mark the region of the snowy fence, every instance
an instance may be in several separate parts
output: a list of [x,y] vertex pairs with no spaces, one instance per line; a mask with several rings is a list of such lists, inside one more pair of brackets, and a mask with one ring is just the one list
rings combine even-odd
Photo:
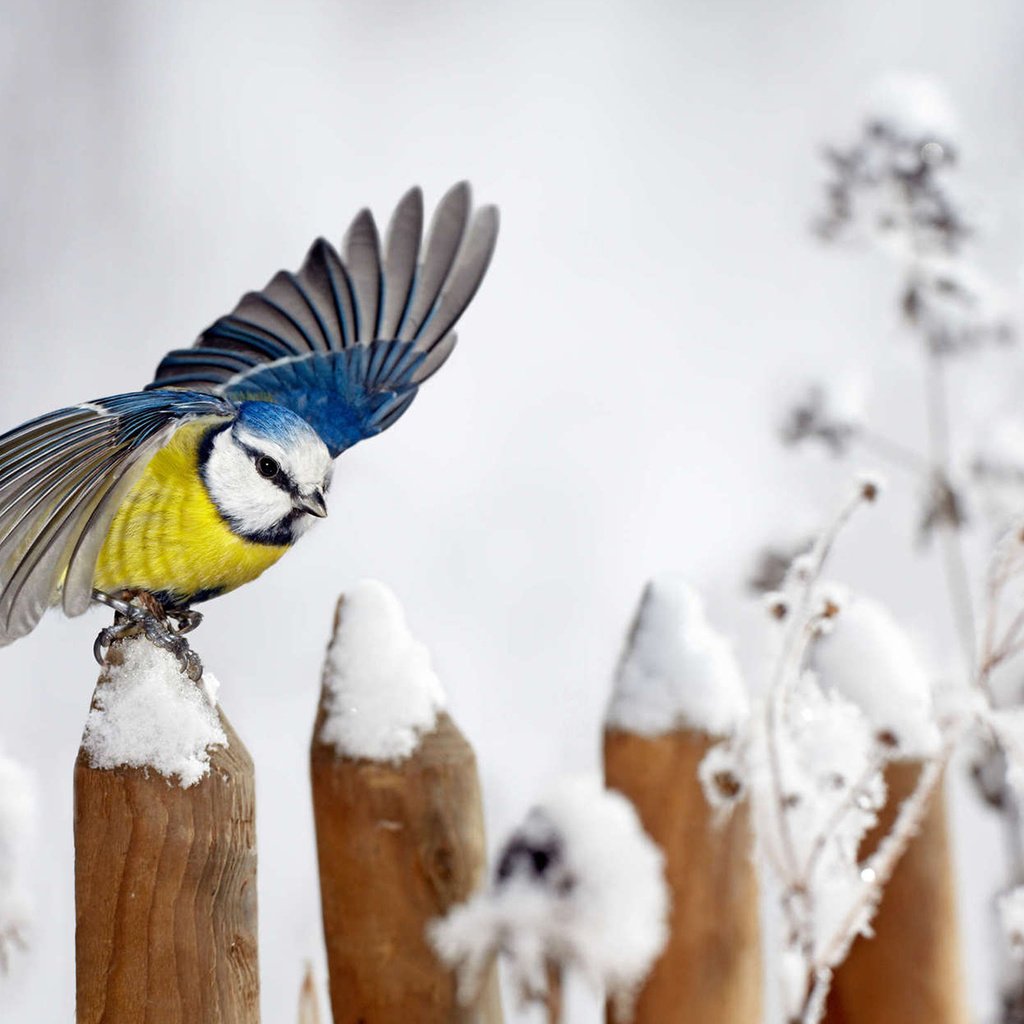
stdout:
[[[744,686],[727,642],[710,627],[696,592],[670,576],[648,586],[618,667],[604,735],[605,782],[570,779],[543,798],[500,849],[488,882],[481,794],[474,752],[446,712],[444,695],[425,648],[410,635],[398,600],[379,583],[361,583],[338,603],[309,754],[333,1024],[420,1021],[442,1024],[503,1024],[495,962],[504,956],[510,982],[523,998],[544,1002],[549,1024],[563,1021],[563,973],[577,968],[608,991],[607,1019],[616,1024],[758,1024],[762,1019],[762,948],[753,813],[766,817],[769,843],[774,816],[791,814],[788,792],[761,802],[738,736],[756,747]],[[259,1016],[253,763],[216,704],[216,681],[208,675],[197,688],[170,655],[137,638],[113,646],[96,689],[75,771],[78,1024],[257,1024]],[[828,1024],[965,1024],[951,860],[943,801],[933,798],[916,818],[917,834],[886,876],[874,939],[854,941],[849,957],[837,963],[821,1014]],[[870,865],[933,766],[926,758],[890,754],[883,768],[889,796],[874,830],[863,835],[855,864]],[[819,653],[816,671],[842,691],[841,667],[869,660],[881,672],[879,655],[851,654],[842,633]],[[915,755],[910,721],[878,722],[880,744]],[[871,606],[852,606],[849,627],[885,629],[885,651],[898,649]],[[321,1024],[315,988],[307,975],[297,1018],[300,1024]],[[839,810],[858,805],[858,788],[827,785]],[[800,837],[812,854],[831,838]],[[905,686],[909,661],[895,659]]]

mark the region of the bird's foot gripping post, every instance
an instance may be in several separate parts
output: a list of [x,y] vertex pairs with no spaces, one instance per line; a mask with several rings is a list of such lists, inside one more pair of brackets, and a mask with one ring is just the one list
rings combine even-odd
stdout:
[[202,661],[182,635],[194,630],[201,623],[202,615],[189,609],[166,609],[150,594],[143,592],[117,597],[98,591],[93,591],[93,600],[115,610],[114,624],[101,630],[94,643],[94,657],[101,666],[105,663],[105,655],[111,644],[118,640],[137,635],[145,635],[150,642],[174,655],[186,675],[194,681],[200,681],[203,673]]

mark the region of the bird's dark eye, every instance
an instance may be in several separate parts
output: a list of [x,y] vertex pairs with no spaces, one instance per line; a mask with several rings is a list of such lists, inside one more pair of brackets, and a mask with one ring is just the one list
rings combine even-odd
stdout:
[[267,479],[275,477],[279,471],[279,465],[277,461],[270,457],[266,456],[261,456],[256,463],[256,467],[260,475]]

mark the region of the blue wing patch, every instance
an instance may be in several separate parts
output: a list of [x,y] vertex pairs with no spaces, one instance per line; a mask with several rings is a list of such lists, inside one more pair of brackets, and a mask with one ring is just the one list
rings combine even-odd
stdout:
[[376,224],[368,211],[362,211],[351,224],[343,244],[344,258],[323,238],[314,243],[299,273],[279,272],[261,292],[247,293],[232,313],[218,320],[200,336],[193,348],[171,352],[161,363],[151,388],[191,388],[223,395],[235,401],[258,400],[281,403],[305,418],[318,432],[333,455],[389,427],[409,407],[421,384],[444,363],[456,343],[453,327],[478,289],[493,254],[498,228],[497,209],[485,206],[472,217],[469,186],[460,182],[442,198],[422,246],[423,207],[420,189],[411,189],[399,203],[390,222],[382,251]]
[[387,428],[404,412],[415,396],[417,388],[413,378],[426,357],[409,342],[380,342],[335,353],[316,353],[271,364],[228,384],[222,393],[235,402],[250,401],[272,402],[284,405],[313,425],[334,457],[354,444]]
[[226,418],[235,414],[234,406],[224,398],[198,392],[156,391],[120,395],[61,410],[30,422],[0,437],[0,646],[30,632],[47,608],[60,601],[68,615],[78,615],[89,607],[96,560],[120,502],[152,456],[182,423],[199,417]]

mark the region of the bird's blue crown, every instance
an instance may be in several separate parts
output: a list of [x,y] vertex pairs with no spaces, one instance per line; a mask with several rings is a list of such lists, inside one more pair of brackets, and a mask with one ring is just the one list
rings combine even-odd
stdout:
[[238,407],[236,424],[251,433],[269,439],[286,446],[319,437],[313,427],[304,419],[284,406],[269,402],[257,401],[244,401]]

